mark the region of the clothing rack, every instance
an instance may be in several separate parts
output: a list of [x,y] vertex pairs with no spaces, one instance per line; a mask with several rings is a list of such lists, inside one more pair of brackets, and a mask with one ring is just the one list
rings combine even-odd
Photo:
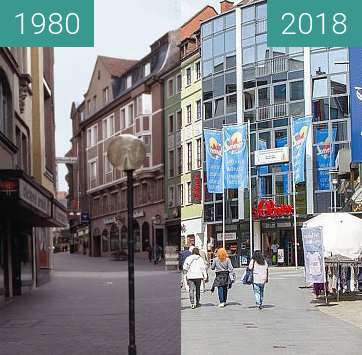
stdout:
[[[328,267],[336,267],[337,271],[336,278],[337,276],[337,286],[336,290],[337,296],[337,302],[339,302],[340,298],[341,286],[340,288],[341,283],[341,279],[340,266],[345,265],[347,265],[351,267],[357,268],[358,271],[362,268],[362,259],[350,259],[336,255],[337,256],[329,257],[325,258],[325,263],[326,271]],[[327,291],[327,287],[325,285],[325,291],[326,303],[328,303]],[[357,289],[351,292],[355,293],[360,292],[358,286]],[[359,272],[357,272],[356,278],[357,276],[358,278]],[[327,274],[326,272],[326,276],[327,278]]]

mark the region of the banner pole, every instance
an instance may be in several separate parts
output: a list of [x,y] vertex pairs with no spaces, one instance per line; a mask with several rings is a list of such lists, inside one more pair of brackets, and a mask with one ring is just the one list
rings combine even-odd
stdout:
[[226,246],[225,241],[225,221],[226,217],[225,200],[225,168],[224,149],[224,131],[222,130],[222,175],[222,187],[223,191],[222,195],[223,205],[223,210],[222,230],[222,234],[223,248],[225,249]]
[[291,138],[292,158],[292,175],[293,195],[293,216],[294,222],[293,220],[294,230],[294,235],[295,255],[295,267],[298,268],[298,261],[297,240],[297,226],[296,205],[296,188],[295,179],[294,158],[294,147],[293,140],[294,130],[293,117],[291,117]]
[[250,257],[252,257],[253,253],[254,246],[253,239],[253,230],[252,209],[252,197],[251,168],[251,157],[250,138],[251,134],[250,133],[250,121],[248,121],[248,126],[247,124],[248,132],[248,163],[249,191],[249,217],[250,223],[249,223],[250,243]]

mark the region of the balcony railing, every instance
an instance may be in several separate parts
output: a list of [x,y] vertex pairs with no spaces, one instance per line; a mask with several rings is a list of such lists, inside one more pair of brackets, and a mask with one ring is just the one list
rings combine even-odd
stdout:
[[288,115],[288,107],[287,103],[282,103],[280,104],[271,105],[267,106],[258,108],[258,115],[257,119],[258,121],[262,121],[267,120],[273,118],[278,118],[287,117]]

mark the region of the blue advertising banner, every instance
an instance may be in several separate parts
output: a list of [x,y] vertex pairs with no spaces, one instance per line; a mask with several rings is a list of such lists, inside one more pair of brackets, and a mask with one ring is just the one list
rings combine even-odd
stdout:
[[350,92],[351,126],[351,143],[352,163],[362,163],[362,48],[349,48],[349,63],[350,85]]
[[223,126],[224,160],[224,187],[228,189],[248,188],[248,155],[247,132],[247,124],[242,125]]
[[222,165],[223,160],[222,153],[222,132],[213,130],[204,130],[205,147],[206,157],[206,165],[207,185],[207,189],[209,193],[223,193]]
[[316,156],[317,178],[317,183],[316,190],[330,190],[330,178],[329,169],[326,169],[334,166],[336,157],[335,146],[333,143],[336,138],[337,129],[333,128],[331,134],[327,128],[321,128],[317,130],[315,139],[317,143],[316,150]]
[[295,184],[305,181],[305,161],[306,143],[308,135],[311,129],[312,121],[311,117],[306,117],[302,118],[293,119],[292,143],[293,145],[293,158],[292,156],[293,166],[294,180]]

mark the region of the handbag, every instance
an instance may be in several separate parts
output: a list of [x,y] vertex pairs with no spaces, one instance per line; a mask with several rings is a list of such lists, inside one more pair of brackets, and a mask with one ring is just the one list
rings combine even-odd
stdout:
[[242,283],[248,285],[254,284],[253,283],[253,275],[254,265],[255,261],[254,260],[252,269],[247,268],[242,277]]

